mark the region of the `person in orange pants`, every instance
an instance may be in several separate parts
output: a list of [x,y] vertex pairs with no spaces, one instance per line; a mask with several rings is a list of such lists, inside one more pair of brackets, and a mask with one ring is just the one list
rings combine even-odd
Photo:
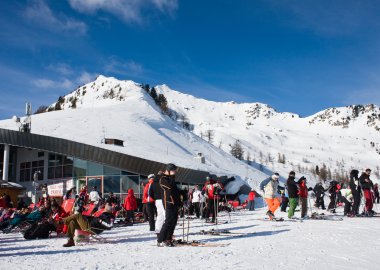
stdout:
[[260,184],[260,188],[264,193],[264,198],[268,207],[268,210],[266,214],[268,215],[270,220],[271,220],[276,217],[275,216],[274,214],[276,210],[277,210],[281,203],[279,196],[278,187],[279,189],[279,179],[280,177],[278,173],[274,173],[270,178],[265,180]]

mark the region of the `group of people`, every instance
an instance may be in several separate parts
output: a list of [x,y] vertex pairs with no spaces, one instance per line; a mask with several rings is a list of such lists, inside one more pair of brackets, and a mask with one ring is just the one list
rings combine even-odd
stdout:
[[[334,180],[330,182],[326,189],[321,181],[312,188],[307,186],[306,178],[303,176],[296,181],[295,172],[291,171],[284,186],[279,185],[279,173],[273,174],[269,179],[265,180],[260,184],[260,188],[263,192],[265,201],[268,208],[267,214],[271,220],[275,218],[275,212],[281,205],[281,211],[286,212],[287,207],[289,207],[288,214],[289,219],[294,218],[296,208],[300,204],[301,212],[301,218],[307,218],[308,205],[312,206],[309,196],[309,192],[314,191],[315,199],[314,207],[325,209],[324,199],[326,192],[330,199],[330,201],[327,209],[334,213],[338,203],[344,204],[344,214],[350,217],[359,216],[370,216],[374,215],[373,206],[375,202],[379,203],[379,197],[378,184],[374,184],[370,178],[371,170],[367,169],[359,176],[359,170],[351,170],[348,183],[340,183]],[[360,205],[363,198],[364,200],[364,209],[362,213],[359,212]]]

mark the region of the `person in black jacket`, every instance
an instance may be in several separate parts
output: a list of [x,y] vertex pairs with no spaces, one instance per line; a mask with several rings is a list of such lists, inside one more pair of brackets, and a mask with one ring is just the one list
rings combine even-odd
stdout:
[[321,182],[320,182],[316,184],[313,190],[316,196],[316,200],[315,205],[317,208],[322,207],[323,210],[325,210],[324,197],[325,193],[324,195],[325,190]]
[[174,246],[172,238],[178,218],[178,210],[181,205],[180,192],[175,182],[175,176],[177,168],[175,164],[170,163],[166,165],[166,169],[163,176],[160,178],[159,183],[161,190],[161,196],[162,200],[165,210],[165,221],[162,227],[158,237],[157,244],[159,246]]
[[371,171],[370,169],[366,169],[366,171],[362,173],[362,174],[359,179],[361,187],[362,187],[363,195],[365,199],[365,214],[371,216],[374,214],[373,209],[372,211],[373,205],[373,198],[371,190],[373,187],[373,183],[369,177],[370,177]]
[[161,188],[159,182],[160,178],[162,177],[163,173],[162,171],[159,171],[155,177],[148,192],[150,197],[154,199],[155,200],[155,204],[157,211],[156,216],[155,227],[155,231],[158,237],[165,220],[165,209],[162,201],[161,192]]
[[351,190],[351,192],[353,196],[353,200],[352,211],[353,215],[359,215],[359,210],[361,199],[361,189],[359,181],[359,171],[357,170],[352,170],[350,173],[350,177],[349,186]]
[[295,173],[296,172],[292,171],[289,174],[288,181],[287,179],[286,185],[288,189],[289,204],[288,217],[289,219],[293,217],[294,215],[295,210],[298,204],[298,185],[296,181],[295,183]]
[[329,210],[333,213],[335,213],[336,205],[337,202],[336,201],[338,189],[338,182],[334,180],[330,182],[330,186],[329,186],[328,190],[330,198],[330,202],[328,206],[327,210]]

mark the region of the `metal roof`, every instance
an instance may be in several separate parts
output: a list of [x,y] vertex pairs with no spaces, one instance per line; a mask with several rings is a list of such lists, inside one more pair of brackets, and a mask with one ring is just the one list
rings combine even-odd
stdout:
[[[137,157],[94,146],[64,139],[48,136],[22,132],[0,128],[0,144],[8,144],[14,146],[41,150],[82,159],[121,169],[142,175],[148,175],[152,173],[156,173],[161,170],[164,170],[166,164]],[[209,174],[208,172],[186,168],[178,167],[176,181],[184,183],[192,183],[203,184],[206,178]]]

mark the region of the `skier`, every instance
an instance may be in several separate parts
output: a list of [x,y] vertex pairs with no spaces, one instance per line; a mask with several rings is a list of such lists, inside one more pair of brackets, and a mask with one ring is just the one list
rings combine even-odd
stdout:
[[160,179],[163,173],[162,171],[159,171],[153,181],[149,190],[149,195],[155,202],[155,206],[157,210],[157,216],[155,224],[155,231],[158,239],[158,237],[165,220],[165,211],[161,195],[161,188],[159,182]]
[[260,188],[264,193],[264,198],[268,207],[268,210],[266,214],[267,214],[270,220],[273,220],[275,217],[274,213],[280,205],[280,201],[278,189],[279,183],[279,179],[280,177],[278,173],[274,173],[269,179],[265,180],[260,184]]
[[373,187],[373,183],[369,177],[371,172],[371,170],[370,169],[366,169],[366,171],[362,173],[362,174],[359,179],[362,189],[363,195],[365,199],[365,215],[368,216],[373,216],[374,212],[372,209],[373,207],[373,198],[371,190]]
[[308,189],[306,185],[306,179],[303,175],[298,181],[299,189],[298,194],[300,199],[301,207],[301,218],[307,218],[308,201],[308,191],[313,190],[310,188]]
[[328,189],[329,194],[330,198],[330,202],[328,207],[327,210],[329,210],[333,213],[335,213],[336,207],[336,201],[338,189],[338,182],[334,180],[330,182],[330,185]]
[[177,166],[169,162],[166,167],[164,174],[160,177],[159,183],[161,190],[161,196],[165,210],[165,221],[163,225],[159,234],[157,242],[157,246],[161,247],[164,246],[174,246],[172,237],[177,223],[178,217],[178,211],[181,204],[180,196],[180,192],[175,182],[175,178]]
[[145,186],[143,193],[143,201],[147,202],[146,203],[146,210],[147,212],[150,229],[150,231],[155,231],[155,222],[154,218],[155,210],[155,204],[154,199],[150,196],[149,195],[149,189],[150,189],[155,177],[155,175],[154,174],[150,174],[149,176],[148,174],[148,182]]
[[325,190],[321,182],[320,182],[316,184],[313,190],[315,194],[316,198],[315,206],[318,207],[316,208],[322,207],[322,210],[325,210],[324,197],[325,193],[324,195]]
[[298,186],[296,182],[295,181],[295,172],[293,171],[292,170],[289,174],[289,175],[288,179],[286,183],[288,188],[289,204],[288,218],[290,219],[293,218],[295,210],[298,204]]
[[359,210],[361,199],[361,187],[359,181],[359,171],[357,170],[352,170],[350,173],[350,179],[349,184],[353,198],[352,212],[354,215],[359,216]]
[[205,185],[203,189],[203,193],[206,195],[207,199],[206,220],[206,222],[210,222],[209,217],[210,219],[210,212],[212,216],[211,223],[215,223],[216,213],[216,211],[215,206],[217,197],[219,193],[222,189],[221,185],[218,183],[213,179],[209,177],[206,177],[206,181]]

